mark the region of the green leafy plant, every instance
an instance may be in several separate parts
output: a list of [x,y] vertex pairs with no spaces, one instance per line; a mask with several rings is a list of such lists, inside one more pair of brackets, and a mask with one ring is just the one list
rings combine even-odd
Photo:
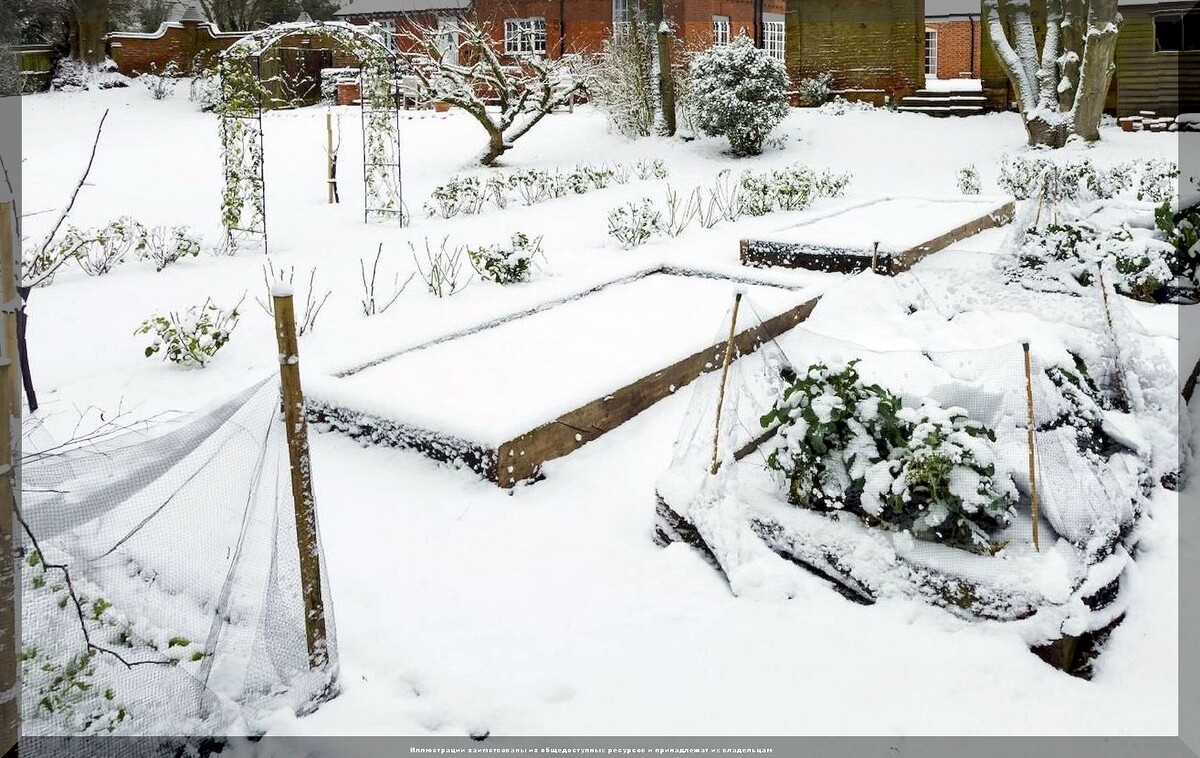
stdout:
[[161,353],[164,359],[180,365],[204,367],[214,358],[217,352],[227,344],[234,329],[238,324],[240,303],[228,311],[218,306],[209,299],[201,305],[189,307],[181,316],[175,312],[153,316],[142,323],[134,334],[154,334],[156,339],[144,349],[146,358]]
[[532,238],[521,232],[513,233],[507,246],[493,245],[467,249],[468,258],[481,279],[501,284],[511,284],[529,281],[532,271],[534,257],[542,253],[541,237]]
[[644,198],[639,202],[631,202],[610,211],[608,215],[609,235],[618,241],[624,248],[631,248],[642,244],[651,238],[663,233],[662,214],[655,208],[651,198]]

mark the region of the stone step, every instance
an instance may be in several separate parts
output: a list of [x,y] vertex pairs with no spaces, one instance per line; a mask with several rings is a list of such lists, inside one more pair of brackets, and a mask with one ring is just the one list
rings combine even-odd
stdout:
[[916,90],[915,96],[926,98],[957,98],[961,97],[978,98],[984,98],[985,94],[978,90],[954,91],[942,91],[923,89]]
[[910,106],[901,104],[897,110],[901,112],[912,113],[919,113],[935,117],[980,115],[986,112],[982,105],[957,105],[935,106]]
[[908,105],[928,105],[932,106],[949,105],[972,105],[985,106],[987,102],[986,97],[967,97],[937,98],[927,97],[911,96],[902,98],[901,104]]

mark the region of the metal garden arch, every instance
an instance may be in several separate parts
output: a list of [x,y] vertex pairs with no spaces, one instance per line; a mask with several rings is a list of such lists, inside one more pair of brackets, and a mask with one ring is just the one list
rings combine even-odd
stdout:
[[225,178],[221,206],[227,244],[236,246],[249,239],[261,239],[265,251],[267,247],[263,129],[264,100],[269,94],[262,78],[263,55],[290,36],[302,35],[334,44],[359,61],[364,185],[364,221],[392,219],[407,223],[401,193],[399,114],[394,89],[399,63],[399,56],[362,27],[342,22],[296,22],[277,24],[245,36],[225,50],[219,57],[220,91],[220,134]]

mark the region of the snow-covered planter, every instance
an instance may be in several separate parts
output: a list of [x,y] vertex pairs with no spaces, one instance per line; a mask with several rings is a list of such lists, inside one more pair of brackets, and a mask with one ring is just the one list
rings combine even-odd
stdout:
[[661,213],[657,210],[650,198],[644,198],[639,202],[632,202],[614,209],[608,214],[609,234],[626,248],[631,248],[642,244],[653,237],[662,234],[664,230]]
[[974,165],[969,165],[959,169],[957,175],[957,183],[960,193],[964,195],[979,195],[982,190],[982,184],[978,171]]
[[990,535],[1008,525],[1011,511],[1017,500],[1016,488],[1010,474],[998,473],[994,431],[969,419],[962,408],[943,409],[928,401],[921,409],[902,408],[896,416],[905,429],[906,444],[893,449],[888,459],[877,463],[868,470],[862,498],[862,510],[897,530],[910,531],[914,536],[977,551],[988,551],[992,544]]
[[797,85],[797,93],[802,104],[813,107],[820,106],[826,103],[832,94],[833,76],[831,72],[823,72],[815,76],[801,79]]
[[175,312],[155,315],[143,322],[135,334],[154,334],[154,341],[143,351],[147,358],[161,352],[163,359],[180,365],[204,367],[215,357],[216,353],[228,343],[233,330],[238,324],[240,305],[228,310],[219,307],[209,299],[199,306],[191,306],[181,315]]
[[782,62],[765,50],[756,48],[749,38],[742,34],[731,44],[712,47],[694,57],[691,67],[692,121],[698,130],[710,136],[727,137],[734,155],[747,156],[761,154],[763,142],[787,113],[788,75]]
[[507,246],[495,245],[467,249],[468,258],[481,279],[501,284],[528,282],[532,272],[534,258],[542,252],[541,237],[532,238],[521,232],[513,234]]
[[1011,476],[998,470],[994,432],[971,420],[961,408],[944,409],[930,402],[917,409],[903,407],[901,399],[879,385],[863,383],[854,361],[837,370],[823,363],[814,364],[784,390],[783,397],[761,421],[764,428],[779,427],[767,459],[768,468],[781,472],[788,480],[788,500],[795,505],[815,510],[848,510],[868,517],[868,522],[965,549],[985,551],[991,548],[990,534],[1006,525],[1017,495]]

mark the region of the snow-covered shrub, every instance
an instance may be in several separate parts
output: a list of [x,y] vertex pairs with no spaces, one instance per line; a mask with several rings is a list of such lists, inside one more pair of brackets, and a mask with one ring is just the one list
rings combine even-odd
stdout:
[[991,547],[990,535],[1008,525],[1011,511],[1017,500],[1017,491],[1011,475],[998,473],[994,431],[968,418],[962,408],[944,409],[927,400],[920,409],[901,408],[896,416],[904,428],[905,444],[893,449],[887,459],[877,462],[866,473],[862,501],[862,510],[896,529],[909,531],[916,537],[983,552]]
[[148,235],[145,227],[131,217],[121,217],[107,225],[84,235],[73,229],[64,234],[66,245],[78,241],[76,254],[78,263],[82,270],[89,275],[98,276],[110,273],[114,268],[125,260],[127,255],[143,251],[147,245]]
[[817,107],[818,112],[826,116],[841,116],[851,113],[869,112],[877,109],[871,102],[864,100],[849,100],[839,95]]
[[51,89],[71,92],[75,91],[127,87],[130,82],[129,78],[120,73],[115,63],[110,58],[93,67],[76,58],[65,57],[58,60],[51,83]]
[[757,175],[748,171],[741,176],[740,183],[740,195],[742,203],[742,208],[745,213],[752,216],[761,216],[772,212],[776,206],[775,185],[771,175]]
[[165,227],[156,227],[150,230],[146,238],[146,243],[142,251],[142,258],[156,264],[156,270],[160,272],[168,266],[186,257],[198,257],[202,248],[201,239],[185,226],[180,225],[169,228]]
[[815,188],[818,195],[831,198],[841,197],[852,179],[852,174],[848,172],[836,173],[827,169],[817,176]]
[[964,195],[979,195],[982,190],[982,185],[979,173],[974,165],[969,165],[959,169],[957,175],[957,183],[960,193]]
[[430,196],[430,201],[425,204],[428,215],[449,218],[460,214],[471,215],[479,212],[488,198],[487,191],[483,183],[477,176],[457,176],[445,184],[435,187]]
[[137,79],[148,91],[154,100],[162,100],[174,94],[174,90],[180,73],[178,65],[174,61],[170,61],[159,71],[156,63],[150,63],[150,71],[139,75]]
[[586,194],[592,187],[591,180],[586,168],[579,165],[576,169],[566,174],[565,179],[566,185],[572,194]]
[[1200,213],[1194,209],[1184,212],[1177,222],[1171,205],[1168,200],[1155,209],[1155,225],[1159,237],[1175,248],[1175,274],[1197,281],[1197,270],[1200,265]]
[[189,100],[194,103],[203,112],[215,112],[221,104],[221,89],[219,71],[215,68],[204,68],[196,70],[189,86]]
[[541,237],[531,238],[524,233],[518,232],[512,235],[508,245],[492,245],[475,248],[467,248],[468,258],[481,279],[501,284],[528,282],[532,272],[533,258],[541,253]]
[[834,78],[832,72],[823,72],[815,76],[801,79],[797,85],[797,92],[802,104],[813,107],[822,105],[828,101],[832,92],[832,87]]
[[669,171],[664,161],[656,158],[656,159],[640,159],[635,166],[636,173],[639,180],[658,179],[664,179],[668,177]]
[[589,99],[606,115],[610,130],[627,137],[645,137],[654,133],[657,110],[657,76],[655,32],[642,9],[630,7],[628,20],[619,34],[614,33],[605,40],[603,48],[587,69],[587,88]]
[[1027,157],[1023,155],[1005,155],[1001,159],[997,181],[1002,190],[1018,200],[1026,200],[1036,196],[1043,187],[1047,173],[1053,170],[1053,163],[1041,157]]
[[1149,159],[1143,165],[1136,198],[1158,204],[1169,201],[1178,195],[1178,179],[1180,175],[1178,164],[1172,161],[1160,159]]
[[644,198],[639,202],[631,202],[614,209],[608,214],[609,234],[626,248],[631,248],[644,243],[652,237],[663,233],[662,214],[655,208],[651,198]]
[[788,75],[783,63],[766,50],[757,48],[743,32],[732,44],[711,47],[695,56],[691,63],[692,120],[698,130],[710,136],[727,137],[734,155],[747,156],[761,153],[763,142],[774,128],[787,114]]
[[626,164],[617,163],[612,165],[612,177],[615,182],[620,185],[627,184],[632,177],[632,168]]
[[511,187],[511,183],[508,178],[502,175],[496,174],[488,177],[483,186],[482,194],[485,200],[490,200],[497,208],[502,209],[507,207],[509,200],[509,192]]
[[1005,525],[1017,493],[1010,475],[998,471],[994,432],[969,418],[961,408],[944,409],[928,401],[920,409],[904,408],[901,399],[879,385],[863,383],[853,361],[837,370],[823,363],[812,364],[802,376],[792,378],[781,399],[761,421],[763,427],[780,426],[766,464],[787,477],[789,502],[817,510],[846,510],[861,513],[893,529],[911,532],[914,536],[974,550],[990,548],[990,534]]
[[1091,195],[1099,199],[1111,199],[1132,188],[1137,166],[1135,162],[1129,161],[1116,164],[1106,170],[1098,169],[1090,173],[1086,178],[1087,186]]
[[771,411],[760,420],[764,428],[779,424],[775,445],[768,454],[767,467],[781,472],[789,478],[789,499],[793,504],[816,509],[842,509],[858,500],[869,466],[885,457],[890,448],[903,444],[898,416],[902,400],[878,385],[863,383],[853,362],[836,369],[822,363],[812,364],[801,377],[785,377],[790,383]]
[[1139,300],[1152,302],[1156,293],[1172,280],[1175,266],[1176,252],[1174,246],[1164,241],[1140,235],[1136,236],[1130,228],[1126,226],[1115,230],[1099,241],[1097,247],[1098,258],[1111,261],[1116,273],[1114,285],[1118,291]]
[[612,182],[614,175],[613,169],[607,165],[599,166],[585,166],[581,168],[595,189],[604,189]]
[[450,246],[448,237],[444,237],[435,249],[427,237],[424,242],[426,263],[424,267],[417,257],[415,247],[409,243],[418,272],[430,294],[440,298],[449,297],[463,289],[470,280],[463,278],[463,257],[465,246]]
[[217,352],[227,344],[234,329],[238,324],[240,304],[227,310],[218,306],[209,299],[202,305],[189,307],[181,316],[175,312],[155,315],[143,322],[135,334],[155,334],[154,340],[144,351],[146,358],[161,352],[163,359],[180,365],[204,367],[214,358]]

